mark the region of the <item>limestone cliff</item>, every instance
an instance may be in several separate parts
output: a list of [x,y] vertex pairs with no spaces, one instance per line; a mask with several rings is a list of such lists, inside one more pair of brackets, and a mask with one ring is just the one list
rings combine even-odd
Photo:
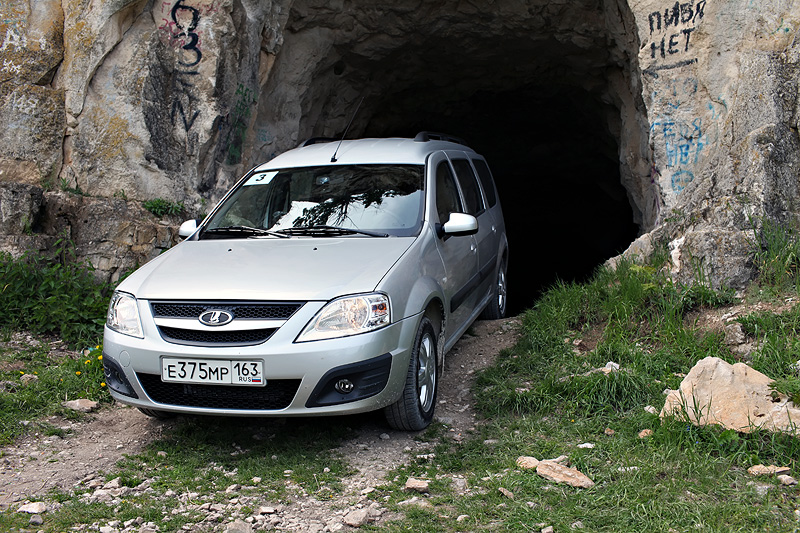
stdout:
[[[81,254],[111,278],[157,254],[175,240],[174,221],[160,222],[139,207],[143,200],[161,198],[186,205],[188,217],[207,211],[242,172],[309,137],[341,135],[359,101],[364,100],[348,136],[397,135],[442,125],[472,139],[494,138],[494,160],[506,159],[517,170],[548,154],[577,153],[588,147],[615,159],[615,181],[640,235],[628,253],[647,253],[657,241],[671,243],[677,276],[687,278],[702,267],[716,284],[744,285],[752,275],[753,222],[767,216],[781,222],[795,222],[800,144],[797,133],[799,6],[792,0],[548,0],[399,0],[383,3],[360,0],[5,0],[0,7],[0,248],[19,254],[28,249],[46,249],[57,233],[67,231]],[[573,101],[571,122],[553,132],[551,144],[525,141],[524,124],[504,138],[503,129],[520,120],[544,128],[534,115],[548,116],[548,102]],[[616,194],[589,162],[583,172],[602,189],[597,201]],[[496,102],[517,97],[520,102],[518,114]],[[513,191],[522,178],[514,173],[506,191]],[[558,198],[568,212],[571,198]],[[479,104],[494,101],[489,111]],[[507,209],[512,221],[518,209]]]

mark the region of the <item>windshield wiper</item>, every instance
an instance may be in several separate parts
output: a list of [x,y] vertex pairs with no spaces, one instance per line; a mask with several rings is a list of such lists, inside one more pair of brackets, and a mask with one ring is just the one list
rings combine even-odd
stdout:
[[268,235],[283,238],[289,237],[289,235],[260,228],[256,228],[247,226],[228,226],[224,227],[211,228],[204,230],[204,234],[211,234],[252,236],[263,235]]
[[326,225],[316,225],[312,226],[307,226],[287,228],[279,230],[278,231],[288,236],[293,235],[313,236],[315,237],[351,234],[357,234],[380,238],[389,237],[389,234],[367,230]]

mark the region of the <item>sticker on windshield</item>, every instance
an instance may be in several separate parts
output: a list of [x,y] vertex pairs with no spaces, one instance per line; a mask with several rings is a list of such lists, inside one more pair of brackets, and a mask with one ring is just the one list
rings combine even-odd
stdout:
[[278,173],[278,171],[271,171],[267,172],[262,172],[253,174],[243,186],[258,185],[264,185],[269,184],[272,180]]

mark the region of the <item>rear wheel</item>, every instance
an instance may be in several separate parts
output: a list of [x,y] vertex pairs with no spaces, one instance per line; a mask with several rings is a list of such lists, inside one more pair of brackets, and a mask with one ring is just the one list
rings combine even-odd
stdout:
[[482,313],[482,318],[491,320],[505,318],[507,309],[507,269],[506,260],[503,260],[499,268],[493,289],[491,298],[487,306]]
[[423,318],[418,329],[408,368],[403,392],[399,400],[383,410],[389,424],[393,429],[412,431],[422,430],[429,425],[433,417],[438,389],[438,372],[437,337],[434,327],[428,318]]

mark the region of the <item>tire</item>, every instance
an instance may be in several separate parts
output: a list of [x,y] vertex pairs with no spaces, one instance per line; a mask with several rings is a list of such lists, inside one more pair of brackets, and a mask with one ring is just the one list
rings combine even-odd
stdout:
[[165,420],[173,418],[176,416],[175,414],[170,412],[152,409],[144,408],[138,408],[139,411],[148,417],[160,420]]
[[507,307],[507,267],[505,258],[500,265],[492,292],[491,298],[487,306],[482,313],[481,318],[491,320],[500,319],[506,317]]
[[438,344],[436,332],[432,324],[428,318],[423,318],[419,326],[413,347],[402,395],[398,401],[384,409],[384,413],[388,423],[393,429],[409,431],[418,431],[426,428],[432,421],[437,399],[439,374],[437,350]]

